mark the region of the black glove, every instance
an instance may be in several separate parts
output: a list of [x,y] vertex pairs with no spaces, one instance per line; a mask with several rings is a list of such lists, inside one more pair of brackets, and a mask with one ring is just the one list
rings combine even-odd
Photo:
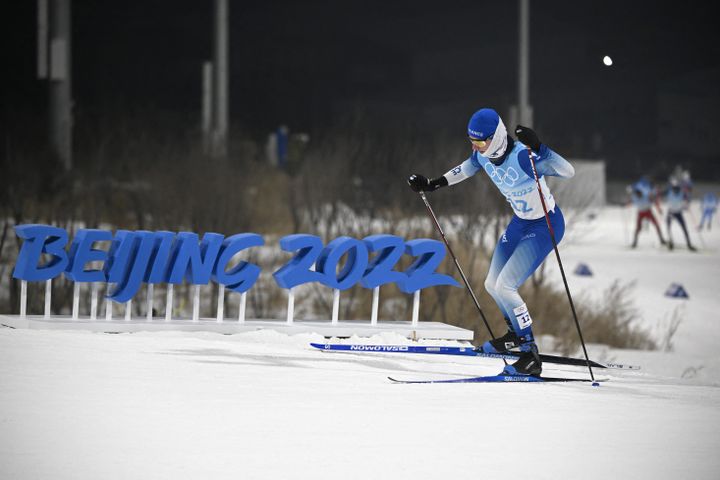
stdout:
[[408,178],[407,182],[413,191],[417,192],[426,191],[431,192],[443,186],[449,185],[447,179],[443,176],[435,179],[429,180],[424,176],[419,174],[413,174]]
[[424,176],[420,174],[413,174],[406,180],[412,190],[416,192],[428,191],[430,187],[430,183],[428,179]]
[[519,141],[528,146],[537,153],[540,151],[541,143],[535,131],[526,126],[516,125],[515,133]]

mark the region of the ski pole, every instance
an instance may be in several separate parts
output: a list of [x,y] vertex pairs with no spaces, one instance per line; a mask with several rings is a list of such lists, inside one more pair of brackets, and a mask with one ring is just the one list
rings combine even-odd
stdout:
[[594,383],[595,380],[590,361],[576,312],[564,270],[554,232],[550,220],[542,189],[540,183],[532,153],[532,150],[528,147],[528,153],[534,177],[538,190],[547,225],[562,277],[577,330],[581,343],[591,378]]
[[[496,338],[480,306],[476,296],[470,285],[468,280],[463,271],[445,235],[427,198],[424,191],[420,191],[419,193],[433,221],[436,228],[440,234],[446,246],[448,251],[453,259],[457,269],[461,276],[467,290],[470,294],[475,305],[488,331],[493,340]],[[504,359],[504,361],[507,366],[507,362]]]

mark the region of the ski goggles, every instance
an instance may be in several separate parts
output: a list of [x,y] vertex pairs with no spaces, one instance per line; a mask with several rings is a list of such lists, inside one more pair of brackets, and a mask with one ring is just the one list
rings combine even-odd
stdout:
[[475,146],[479,147],[483,147],[492,141],[493,135],[490,135],[484,139],[480,139],[471,137],[468,137],[470,142]]

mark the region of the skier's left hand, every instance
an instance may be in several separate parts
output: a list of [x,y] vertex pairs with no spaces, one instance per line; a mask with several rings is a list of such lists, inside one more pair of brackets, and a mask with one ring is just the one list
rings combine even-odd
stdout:
[[541,143],[536,132],[528,127],[517,125],[515,129],[515,133],[519,141],[528,146],[537,153],[539,153]]

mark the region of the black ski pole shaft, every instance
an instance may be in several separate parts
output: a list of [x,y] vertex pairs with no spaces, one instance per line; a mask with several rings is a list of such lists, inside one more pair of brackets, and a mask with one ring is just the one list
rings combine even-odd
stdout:
[[496,338],[480,306],[476,296],[470,285],[468,280],[463,271],[451,247],[425,194],[425,192],[421,191],[419,193],[423,201],[436,228],[440,234],[446,246],[448,251],[453,259],[457,269],[461,276],[467,290],[470,294],[475,305],[492,339]]
[[595,380],[589,357],[584,340],[574,304],[564,270],[554,232],[550,220],[542,189],[537,172],[531,149],[528,147],[528,153],[534,177],[540,197],[541,203],[550,235],[556,257],[560,270],[574,320],[581,343],[591,378],[594,383]]

